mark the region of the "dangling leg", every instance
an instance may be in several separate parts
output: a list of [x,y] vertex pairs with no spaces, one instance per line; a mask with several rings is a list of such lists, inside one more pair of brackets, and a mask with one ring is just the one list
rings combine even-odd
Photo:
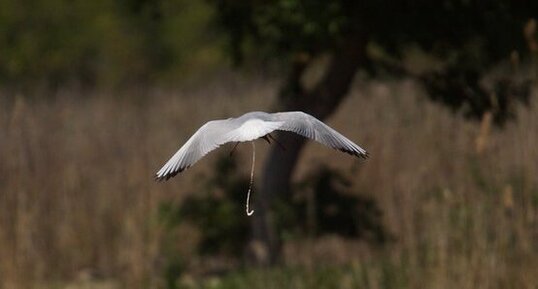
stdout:
[[269,143],[267,144],[271,144],[270,139],[267,137],[271,135],[268,134],[262,137],[260,137]]
[[246,212],[248,216],[251,216],[254,212],[254,210],[249,210],[250,195],[253,183],[254,170],[255,164],[255,145],[254,141],[251,141],[252,147],[252,163],[251,170],[249,187],[248,189],[246,203]]
[[236,142],[236,143],[233,148],[230,152],[229,156],[231,157],[235,151],[239,143],[240,142]]
[[267,134],[268,138],[274,141],[278,144],[281,149],[285,151],[286,149],[277,139],[273,137],[269,134],[268,135]]

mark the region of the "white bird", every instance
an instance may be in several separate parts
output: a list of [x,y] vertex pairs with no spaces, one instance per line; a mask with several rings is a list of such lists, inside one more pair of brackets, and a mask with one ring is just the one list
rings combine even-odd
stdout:
[[[155,175],[156,180],[167,180],[188,168],[208,153],[224,144],[232,142],[251,142],[253,147],[253,158],[251,174],[251,187],[255,159],[254,140],[262,138],[270,143],[270,139],[276,140],[269,134],[274,131],[289,131],[314,140],[320,143],[333,148],[364,159],[368,158],[368,153],[362,148],[316,118],[304,112],[295,111],[291,112],[268,113],[262,112],[250,112],[236,118],[209,121],[196,131],[190,138],[164,165]],[[247,214],[251,215],[253,211],[248,210],[249,187],[247,198]]]

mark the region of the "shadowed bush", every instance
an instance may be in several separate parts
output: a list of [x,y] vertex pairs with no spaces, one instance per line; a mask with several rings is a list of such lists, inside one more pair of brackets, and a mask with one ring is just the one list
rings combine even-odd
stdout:
[[315,236],[321,236],[327,234],[335,234],[346,237],[351,237],[366,240],[376,244],[382,244],[389,238],[382,224],[382,213],[375,200],[352,191],[351,182],[342,172],[321,166],[313,169],[297,186],[297,190],[302,196],[301,200],[289,203],[294,205],[293,210],[297,212],[300,216],[294,225]]
[[[376,244],[383,244],[388,238],[381,222],[381,211],[373,199],[360,196],[350,190],[350,182],[343,173],[324,167],[317,167],[297,185],[298,198],[292,198],[296,194],[281,195],[275,202],[275,220],[281,230],[280,234],[286,238],[295,238],[306,235],[313,237],[334,234],[345,237],[363,239]],[[221,254],[240,259],[244,254],[249,236],[249,218],[244,214],[245,194],[249,180],[239,173],[237,159],[226,154],[218,158],[213,171],[209,177],[199,177],[198,192],[190,194],[181,204],[163,203],[160,210],[161,219],[170,230],[184,222],[193,223],[201,233],[201,239],[198,245],[199,253],[203,255]]]

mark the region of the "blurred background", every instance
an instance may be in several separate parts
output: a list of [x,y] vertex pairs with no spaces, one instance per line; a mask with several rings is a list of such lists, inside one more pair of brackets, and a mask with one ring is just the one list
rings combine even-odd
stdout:
[[[223,0],[95,0],[0,0],[0,288],[473,288],[537,288],[538,248],[538,1],[465,1]],[[363,162],[304,139],[284,134],[277,136],[287,150],[259,142],[253,196],[254,217],[248,218],[243,210],[250,166],[250,145],[240,145],[234,156],[229,156],[231,145],[214,152],[184,173],[164,183],[153,182],[153,174],[202,124],[211,119],[234,117],[253,110],[270,111],[301,110],[315,115],[371,152],[370,160]]]

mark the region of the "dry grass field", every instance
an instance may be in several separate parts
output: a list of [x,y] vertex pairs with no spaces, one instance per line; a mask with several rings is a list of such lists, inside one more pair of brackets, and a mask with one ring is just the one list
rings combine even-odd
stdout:
[[[537,102],[530,108],[517,108],[518,119],[499,129],[490,126],[487,117],[480,123],[470,122],[428,101],[412,81],[359,83],[328,123],[369,150],[372,156],[367,162],[359,164],[346,156],[310,143],[302,157],[296,178],[307,172],[313,163],[323,163],[348,172],[356,191],[374,198],[383,212],[383,223],[395,239],[381,248],[359,242],[330,236],[303,244],[285,243],[285,264],[280,268],[239,270],[221,277],[201,278],[187,274],[180,282],[184,287],[230,288],[538,288],[538,121]],[[119,96],[100,93],[85,95],[67,90],[49,99],[0,96],[0,288],[163,288],[161,247],[164,231],[156,216],[159,204],[164,201],[178,202],[193,186],[196,176],[208,170],[214,160],[215,153],[186,173],[166,183],[154,183],[152,176],[160,166],[196,128],[209,119],[234,116],[250,110],[270,110],[279,83],[261,79],[241,80],[232,76],[203,85],[169,92],[158,91],[126,93]],[[182,235],[176,242],[187,254],[196,243],[195,233]],[[245,146],[240,154],[245,163],[244,174],[248,173],[250,149]]]

